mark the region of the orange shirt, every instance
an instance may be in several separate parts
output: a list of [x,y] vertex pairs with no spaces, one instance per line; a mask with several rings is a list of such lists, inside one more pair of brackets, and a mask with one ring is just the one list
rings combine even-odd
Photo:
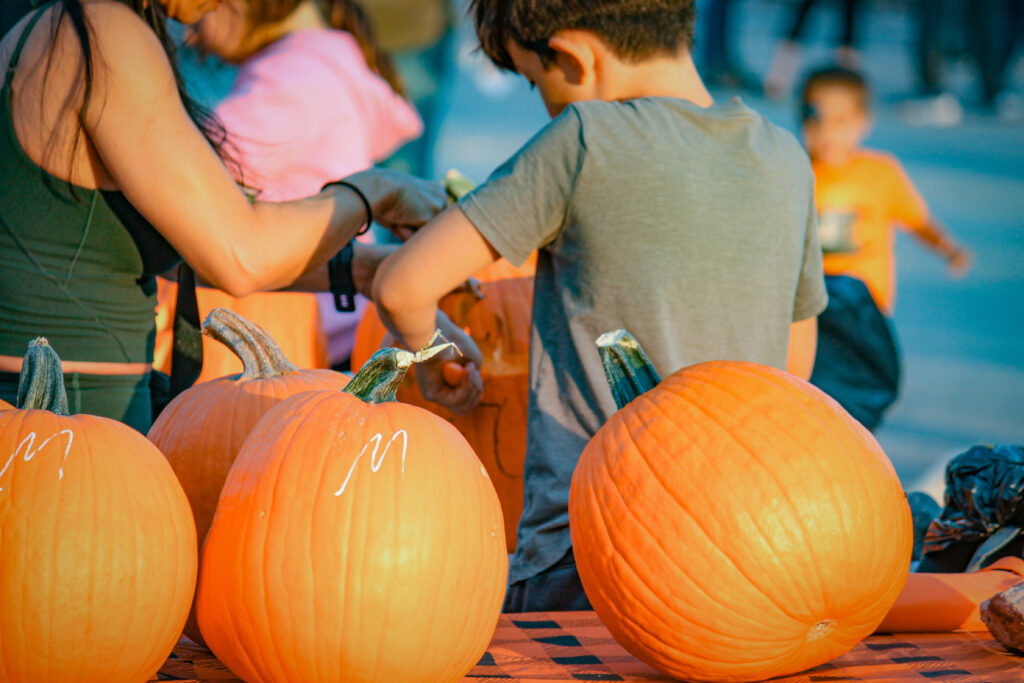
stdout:
[[825,273],[829,275],[849,275],[864,281],[877,305],[886,314],[892,313],[895,295],[894,227],[898,225],[911,230],[921,230],[928,222],[927,207],[897,160],[888,154],[861,149],[844,165],[832,166],[817,162],[813,163]]

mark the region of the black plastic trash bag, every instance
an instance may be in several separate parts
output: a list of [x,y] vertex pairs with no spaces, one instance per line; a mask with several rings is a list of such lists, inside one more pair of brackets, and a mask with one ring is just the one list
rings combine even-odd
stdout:
[[1013,445],[975,446],[951,460],[946,469],[945,505],[940,515],[930,526],[925,536],[924,554],[917,571],[938,573],[972,571],[988,565],[1000,557],[1015,554],[1019,556],[1024,547],[1024,476],[1024,447]]
[[810,382],[832,397],[848,412],[868,429],[873,430],[878,426],[885,412],[898,396],[901,370],[899,352],[890,322],[881,312],[873,300],[867,287],[861,280],[846,276],[826,276],[825,281],[829,299],[828,307],[818,318],[817,354]]

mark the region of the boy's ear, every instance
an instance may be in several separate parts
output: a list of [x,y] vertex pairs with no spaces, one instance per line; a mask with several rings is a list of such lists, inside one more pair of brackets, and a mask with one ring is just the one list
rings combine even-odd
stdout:
[[565,75],[566,80],[570,85],[581,86],[593,82],[598,59],[593,42],[598,39],[585,31],[564,29],[556,32],[548,41],[549,48],[555,52],[555,64]]

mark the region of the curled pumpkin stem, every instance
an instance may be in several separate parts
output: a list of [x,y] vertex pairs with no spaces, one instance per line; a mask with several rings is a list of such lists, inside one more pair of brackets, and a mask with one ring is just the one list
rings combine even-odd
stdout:
[[287,358],[267,331],[231,310],[223,308],[215,308],[208,315],[202,326],[202,333],[227,346],[243,363],[243,371],[239,378],[245,380],[274,377],[300,371],[298,367]]
[[17,408],[24,410],[34,409],[45,410],[64,416],[69,416],[69,405],[63,379],[63,371],[60,358],[45,337],[38,337],[30,343],[23,362],[19,378]]
[[461,354],[456,345],[446,340],[439,330],[436,330],[430,341],[416,353],[397,348],[384,348],[375,352],[343,390],[368,403],[395,402],[396,393],[410,367],[416,364],[428,361],[450,348]]

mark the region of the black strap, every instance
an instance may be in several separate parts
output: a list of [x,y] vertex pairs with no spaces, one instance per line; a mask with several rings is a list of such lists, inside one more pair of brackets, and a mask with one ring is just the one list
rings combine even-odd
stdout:
[[352,312],[356,310],[355,300],[356,288],[352,272],[352,262],[354,249],[351,241],[328,261],[329,288],[334,298],[335,309],[340,312]]
[[31,32],[45,10],[45,8],[40,8],[32,17],[21,34],[11,55],[8,66],[5,78],[4,85],[8,85],[8,80],[13,77],[14,71],[17,65],[23,48]]
[[203,357],[201,326],[195,286],[195,276],[193,270],[183,262],[178,268],[178,285],[173,326],[173,335],[170,380],[170,394],[172,398],[193,385],[201,372]]

